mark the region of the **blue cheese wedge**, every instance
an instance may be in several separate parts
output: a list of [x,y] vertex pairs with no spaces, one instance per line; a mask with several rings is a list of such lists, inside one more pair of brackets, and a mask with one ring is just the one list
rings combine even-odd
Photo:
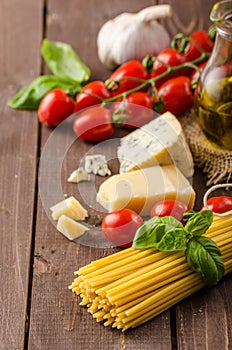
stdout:
[[111,172],[109,168],[108,169],[107,161],[105,155],[100,154],[96,154],[94,155],[87,155],[85,158],[85,171],[88,173],[92,173],[96,175],[104,176],[111,175]]
[[63,234],[64,236],[70,240],[74,240],[74,239],[78,238],[84,234],[89,228],[76,221],[65,215],[61,215],[58,220],[57,225],[57,230]]
[[138,129],[137,129],[121,139],[117,152],[118,157],[120,164],[120,173],[123,173],[135,170],[141,168],[145,168],[159,164],[160,165],[166,165],[175,164],[184,175],[186,177],[191,177],[194,172],[194,166],[192,156],[188,145],[185,139],[181,125],[175,116],[169,112],[167,112],[152,121]]
[[126,208],[131,209],[142,215],[149,215],[152,207],[157,201],[168,199],[175,199],[186,203],[189,209],[193,209],[195,198],[195,193],[191,185],[177,167],[173,165],[161,166],[160,165],[133,171],[121,174],[117,174],[109,178],[102,183],[97,194],[97,200],[106,210],[111,211]]
[[62,215],[64,215],[71,218],[75,220],[85,220],[87,216],[88,218],[88,213],[86,209],[83,208],[83,207],[77,199],[72,196],[58,203],[50,208],[52,212],[52,217],[54,220],[58,220]]
[[72,172],[69,177],[67,181],[69,182],[76,183],[82,182],[85,181],[90,181],[90,177],[89,173],[87,173],[83,167],[80,167]]

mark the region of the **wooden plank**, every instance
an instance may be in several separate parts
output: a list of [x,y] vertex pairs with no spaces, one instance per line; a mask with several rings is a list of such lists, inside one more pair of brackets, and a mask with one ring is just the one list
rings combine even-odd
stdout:
[[232,329],[230,320],[232,312],[232,306],[231,302],[232,298],[232,277],[228,276],[217,286],[210,289],[205,288],[184,301],[177,306],[177,333],[178,345],[180,349],[188,350],[195,348],[204,350],[208,349],[217,350],[217,349],[226,350],[231,348],[232,340]]
[[[156,345],[161,349],[171,349],[171,337],[169,313],[165,313],[159,318],[136,330],[136,338],[133,331],[123,335],[119,332],[96,323],[84,308],[79,307],[75,298],[66,287],[72,282],[74,269],[116,250],[98,249],[76,244],[68,241],[57,232],[55,227],[49,221],[40,203],[38,204],[37,227],[35,245],[35,255],[30,330],[29,349],[67,349],[75,347],[79,349],[123,349],[127,347],[131,349],[143,347],[150,350]],[[99,79],[103,80],[108,77],[109,73],[98,61],[96,50],[96,35],[102,23],[123,11],[136,11],[155,2],[149,1],[134,1],[133,5],[129,0],[122,3],[101,1],[101,11],[96,10],[98,5],[96,1],[89,1],[88,6],[82,1],[69,1],[67,6],[61,1],[50,1],[48,5],[47,29],[46,34],[52,40],[59,40],[71,44],[83,61],[88,64],[92,72],[92,79]],[[84,155],[92,145],[87,146],[83,143],[79,143],[70,149],[63,163],[62,174],[63,193],[70,195],[76,190],[75,185],[71,185],[66,182],[67,177],[77,164],[79,157]],[[43,146],[50,135],[50,131],[43,127]],[[63,136],[62,143],[69,145],[69,136]],[[45,179],[45,188],[50,181]]]
[[25,336],[28,321],[27,314],[27,305],[33,225],[34,197],[37,156],[37,121],[35,113],[14,111],[6,106],[7,102],[20,88],[28,83],[40,74],[40,62],[39,49],[42,31],[42,1],[32,2],[28,0],[16,1],[10,1],[2,0],[0,6],[0,46],[1,50],[0,59],[0,169],[0,195],[1,199],[0,212],[1,229],[0,234],[1,247],[0,262],[0,277],[1,281],[0,298],[1,302],[0,315],[0,349],[15,350],[24,349]]

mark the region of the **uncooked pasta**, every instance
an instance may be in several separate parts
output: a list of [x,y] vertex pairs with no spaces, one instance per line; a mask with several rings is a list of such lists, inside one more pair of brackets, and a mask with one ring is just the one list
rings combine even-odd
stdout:
[[[77,276],[69,288],[81,297],[80,305],[86,306],[88,310],[98,322],[102,322],[106,326],[110,325],[123,331],[137,326],[153,318],[188,296],[205,286],[205,280],[190,268],[186,261],[184,251],[174,252],[161,252],[153,248],[142,249],[128,248],[111,255],[94,261],[75,272]],[[213,223],[207,231],[206,236],[210,238],[217,244],[220,249],[225,268],[225,274],[232,272],[232,215],[225,217],[214,217]]]

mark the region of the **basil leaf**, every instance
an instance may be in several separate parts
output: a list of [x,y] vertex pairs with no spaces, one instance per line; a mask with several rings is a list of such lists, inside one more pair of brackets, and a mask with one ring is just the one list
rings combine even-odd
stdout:
[[184,230],[183,226],[179,221],[174,218],[170,216],[162,217],[158,217],[156,216],[144,222],[144,224],[137,230],[133,241],[133,245],[131,245],[135,248],[141,248],[156,247],[163,237],[170,230],[178,228]]
[[83,63],[75,52],[70,45],[60,42],[54,42],[47,40],[49,39],[44,39],[41,46],[41,53],[49,68],[54,75],[73,81],[78,81],[76,82],[82,83],[88,81],[90,77],[90,69]]
[[207,237],[203,236],[193,236],[187,244],[186,257],[187,263],[198,273],[202,275],[207,285],[210,287],[218,283],[224,274],[224,266],[220,250],[214,241]]
[[77,92],[81,90],[81,86],[78,82],[73,83],[64,79],[54,76],[44,75],[37,78],[29,85],[21,89],[12,99],[8,101],[8,106],[18,109],[27,110],[37,110],[40,102],[45,95],[47,93],[51,90],[55,88],[60,88],[70,95],[74,96]]
[[185,226],[185,229],[192,235],[201,235],[205,233],[212,223],[213,219],[213,212],[210,210],[204,210],[193,214],[188,220]]
[[187,246],[186,236],[187,232],[182,228],[175,228],[177,229],[172,229],[165,234],[161,239],[160,241],[156,246],[157,249],[161,251],[166,251],[168,252],[180,250],[185,250]]

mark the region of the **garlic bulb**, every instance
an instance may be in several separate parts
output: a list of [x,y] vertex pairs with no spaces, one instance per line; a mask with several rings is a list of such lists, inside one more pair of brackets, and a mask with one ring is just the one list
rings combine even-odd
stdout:
[[123,13],[111,20],[105,23],[101,28],[98,34],[97,41],[98,55],[101,62],[111,69],[116,67],[127,61],[134,59],[139,60],[143,59],[147,55],[157,55],[158,52],[170,46],[170,38],[168,33],[162,25],[156,21],[157,19],[170,17],[171,13],[171,9],[170,5],[154,5],[146,8],[137,13]]

